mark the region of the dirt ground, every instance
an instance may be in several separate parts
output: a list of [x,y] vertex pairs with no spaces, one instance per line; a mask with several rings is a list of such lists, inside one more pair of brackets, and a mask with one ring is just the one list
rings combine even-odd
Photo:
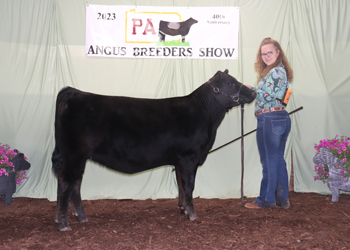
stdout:
[[[77,222],[70,211],[69,221],[72,231],[60,232],[54,221],[56,203],[45,199],[15,198],[10,206],[4,206],[4,201],[0,199],[0,249],[121,249],[125,250],[172,249],[295,249],[350,249],[350,195],[341,194],[339,203],[331,203],[331,196],[325,196],[313,193],[300,193],[290,192],[291,209],[286,210],[278,208],[264,209],[246,209],[239,199],[202,199],[197,197],[194,201],[195,209],[199,218],[195,221],[190,221],[177,210],[177,199],[145,200],[105,200],[83,201],[84,207],[89,220],[86,224]],[[254,198],[248,198],[243,202],[252,202]]]

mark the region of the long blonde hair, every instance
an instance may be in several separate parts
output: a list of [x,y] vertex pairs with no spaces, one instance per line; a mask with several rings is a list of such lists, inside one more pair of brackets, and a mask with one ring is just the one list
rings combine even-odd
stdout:
[[[255,70],[258,74],[257,79],[258,83],[260,79],[266,76],[267,73],[273,68],[277,66],[282,62],[286,71],[289,82],[293,82],[293,71],[282,49],[280,45],[277,41],[272,39],[269,36],[268,38],[264,38],[261,43],[256,57],[256,61],[254,65],[255,69]],[[272,44],[274,45],[276,49],[280,51],[278,58],[277,58],[275,63],[269,66],[268,66],[263,62],[261,54],[261,47],[267,44]]]

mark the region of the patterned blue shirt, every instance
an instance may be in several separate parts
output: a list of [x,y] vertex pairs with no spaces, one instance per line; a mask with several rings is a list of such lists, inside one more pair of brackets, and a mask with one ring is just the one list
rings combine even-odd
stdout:
[[289,86],[289,82],[287,78],[287,74],[285,69],[282,63],[276,67],[271,69],[263,79],[262,77],[258,83],[257,88],[252,87],[250,88],[256,91],[257,95],[255,102],[255,112],[261,109],[267,108],[271,107],[284,106],[277,98],[282,99],[286,90]]

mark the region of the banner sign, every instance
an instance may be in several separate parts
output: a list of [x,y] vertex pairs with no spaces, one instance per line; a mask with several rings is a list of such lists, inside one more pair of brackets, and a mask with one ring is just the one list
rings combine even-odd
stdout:
[[86,8],[86,56],[93,56],[115,57],[130,58],[179,58],[212,59],[238,59],[238,43],[239,11],[239,7],[170,7],[166,6],[162,7],[154,6],[118,6],[94,5],[88,4]]

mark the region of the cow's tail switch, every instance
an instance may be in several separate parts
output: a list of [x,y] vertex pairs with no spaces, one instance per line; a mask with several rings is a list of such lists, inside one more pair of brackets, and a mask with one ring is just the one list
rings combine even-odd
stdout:
[[62,157],[59,149],[56,144],[56,146],[55,149],[52,155],[52,167],[54,172],[57,178],[61,170],[63,165],[62,162]]

